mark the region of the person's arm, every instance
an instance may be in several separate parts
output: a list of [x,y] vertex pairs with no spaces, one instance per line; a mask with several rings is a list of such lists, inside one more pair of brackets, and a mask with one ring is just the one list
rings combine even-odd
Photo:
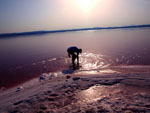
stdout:
[[69,59],[71,57],[69,52],[68,55]]
[[79,53],[77,53],[77,63],[79,63]]

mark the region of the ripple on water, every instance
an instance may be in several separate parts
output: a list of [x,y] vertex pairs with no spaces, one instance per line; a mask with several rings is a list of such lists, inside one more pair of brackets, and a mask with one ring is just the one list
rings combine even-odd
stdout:
[[100,54],[97,54],[89,52],[84,52],[86,53],[82,53],[80,56],[80,63],[82,67],[80,68],[83,70],[91,70],[103,68],[108,66],[110,65],[106,62],[105,57],[105,56],[99,53]]

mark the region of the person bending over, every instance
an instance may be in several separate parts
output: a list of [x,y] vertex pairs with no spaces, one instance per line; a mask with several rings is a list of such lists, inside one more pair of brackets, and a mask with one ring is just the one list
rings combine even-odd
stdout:
[[78,49],[77,47],[73,46],[71,48],[70,46],[67,50],[69,58],[72,56],[72,64],[75,65],[75,61],[77,58],[77,62],[79,65],[79,53],[82,53],[82,49]]

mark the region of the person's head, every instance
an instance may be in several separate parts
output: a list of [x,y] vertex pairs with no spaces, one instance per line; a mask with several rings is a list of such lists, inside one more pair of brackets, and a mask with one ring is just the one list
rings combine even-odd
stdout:
[[82,53],[82,49],[79,49],[79,53]]

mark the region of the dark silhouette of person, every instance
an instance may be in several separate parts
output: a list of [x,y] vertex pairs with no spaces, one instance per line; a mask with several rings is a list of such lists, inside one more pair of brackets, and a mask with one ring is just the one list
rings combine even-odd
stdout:
[[67,50],[69,58],[72,56],[72,63],[74,67],[75,63],[76,58],[77,60],[78,65],[79,63],[79,53],[82,53],[82,49],[80,49],[74,46],[70,47],[67,49]]

